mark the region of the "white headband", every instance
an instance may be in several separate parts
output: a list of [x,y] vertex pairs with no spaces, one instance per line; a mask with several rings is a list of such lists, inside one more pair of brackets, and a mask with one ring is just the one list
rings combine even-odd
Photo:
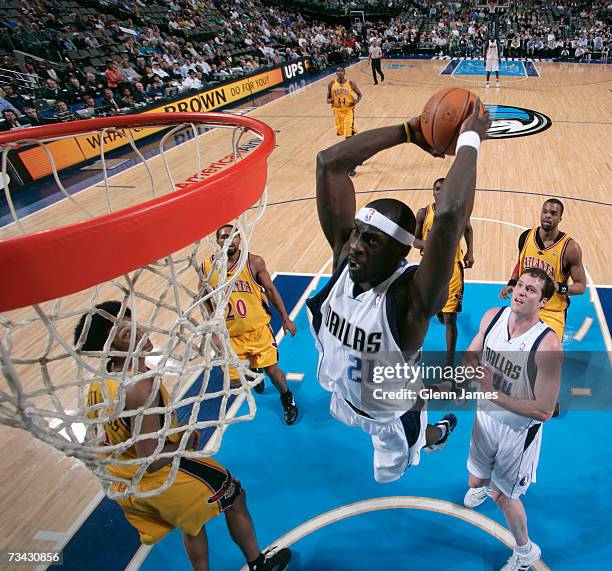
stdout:
[[355,216],[355,219],[363,222],[380,230],[389,236],[395,239],[404,245],[412,245],[416,237],[373,208],[366,207],[362,207]]

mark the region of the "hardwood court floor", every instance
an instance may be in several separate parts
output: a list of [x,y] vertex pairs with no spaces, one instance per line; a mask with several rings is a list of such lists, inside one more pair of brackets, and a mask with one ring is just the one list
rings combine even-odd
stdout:
[[[516,260],[516,242],[522,226],[538,225],[542,201],[549,196],[561,197],[566,208],[561,227],[581,244],[585,264],[596,284],[612,283],[609,221],[611,175],[612,121],[611,103],[612,73],[610,66],[545,63],[537,64],[541,78],[503,78],[501,89],[484,90],[483,80],[439,75],[447,61],[396,60],[394,69],[385,69],[385,84],[374,86],[365,61],[348,68],[347,76],[358,84],[365,97],[356,110],[356,125],[359,131],[401,122],[417,114],[434,91],[449,86],[464,86],[479,94],[485,104],[505,104],[539,111],[552,118],[552,128],[534,136],[487,142],[482,146],[473,219],[476,264],[465,277],[475,280],[506,280]],[[251,250],[264,256],[270,271],[318,272],[331,256],[319,227],[314,200],[314,170],[317,151],[337,142],[332,116],[325,100],[328,77],[302,88],[253,111],[252,115],[269,123],[277,132],[277,147],[269,162],[269,209],[259,224]],[[101,489],[84,467],[22,432],[2,427],[0,431],[0,450],[4,492],[0,500],[0,549],[49,549],[56,543],[53,535],[34,536],[39,531],[65,533]],[[371,194],[371,190],[389,190],[384,195],[404,200],[415,210],[431,202],[430,184],[449,170],[453,159],[434,159],[413,146],[404,145],[381,153],[362,166],[353,180],[358,195],[358,206],[382,194]],[[113,177],[112,185],[131,189],[114,191],[118,204],[142,200],[150,187],[144,167],[137,167]],[[41,229],[75,220],[80,216],[71,204],[61,203],[27,218],[28,230]],[[178,182],[194,175],[195,165],[189,153],[178,150],[168,153]],[[206,135],[205,160],[215,161],[229,152],[224,133]],[[78,199],[95,210],[103,197],[100,188],[80,192]],[[164,178],[160,159],[153,160],[156,178]],[[0,230],[0,239],[15,234],[12,228]]]

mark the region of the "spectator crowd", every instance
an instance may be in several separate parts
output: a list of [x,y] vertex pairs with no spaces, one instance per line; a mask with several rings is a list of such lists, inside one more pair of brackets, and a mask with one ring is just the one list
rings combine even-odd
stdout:
[[[445,2],[438,0],[416,0],[412,2],[323,0],[312,3],[320,13],[320,20],[300,13],[301,0],[288,0],[271,3],[260,0],[157,0],[157,4],[140,0],[103,0],[99,2],[52,0],[9,0],[16,9],[0,11],[0,27],[16,41],[31,41],[44,48],[47,58],[26,56],[19,64],[11,54],[5,55],[0,68],[0,110],[4,118],[3,129],[128,112],[160,100],[194,92],[308,55],[315,69],[322,69],[366,53],[372,39],[380,39],[385,55],[421,53],[459,57],[479,56],[490,29],[491,14],[476,0]],[[609,59],[611,0],[510,0],[507,8],[495,14],[503,57],[558,58],[572,60]],[[354,18],[349,28],[333,21],[331,14],[369,8],[377,12],[396,11],[386,21]],[[22,51],[35,54],[35,45]]]
[[[279,8],[266,7],[260,0],[225,1],[173,0],[156,9],[155,15],[163,14],[160,23],[153,23],[147,15],[147,6],[139,0],[116,3],[109,0],[98,3],[121,8],[116,17],[98,11],[85,17],[77,12],[68,12],[66,16],[57,15],[60,7],[78,3],[53,0],[34,0],[23,6],[23,18],[2,22],[14,35],[26,29],[36,30],[47,38],[49,54],[57,54],[56,60],[28,57],[19,65],[12,56],[5,56],[0,71],[2,75],[0,109],[5,117],[5,128],[123,113],[156,101],[194,92],[251,74],[258,70],[309,55],[315,68],[323,68],[359,55],[361,47],[354,36],[342,26],[306,20],[298,13]],[[89,66],[74,57],[82,52],[96,56],[88,59]],[[188,32],[204,29],[205,33],[191,37]]]
[[[496,16],[499,41],[505,57],[555,58],[578,61],[589,59],[608,60],[610,42],[612,38],[610,19],[612,15],[612,5],[611,1],[541,0],[510,0],[499,4],[508,6],[497,10]],[[481,57],[484,42],[490,33],[491,13],[483,6],[486,2],[468,1],[444,2],[437,0],[416,0],[411,6],[378,30],[370,29],[369,34],[381,36],[383,49],[387,54],[416,52],[455,57]]]

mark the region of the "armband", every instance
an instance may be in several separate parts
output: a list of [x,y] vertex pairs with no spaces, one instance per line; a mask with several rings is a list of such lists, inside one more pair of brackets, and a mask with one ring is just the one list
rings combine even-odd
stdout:
[[406,143],[410,143],[411,141],[411,137],[409,125],[408,121],[405,121],[403,124],[404,129],[406,134]]

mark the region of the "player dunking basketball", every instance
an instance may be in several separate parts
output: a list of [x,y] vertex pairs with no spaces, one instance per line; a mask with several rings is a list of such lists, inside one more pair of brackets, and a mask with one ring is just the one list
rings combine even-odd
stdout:
[[[354,81],[346,79],[344,67],[339,66],[336,71],[336,78],[328,84],[327,99],[327,103],[330,104],[334,112],[337,135],[348,138],[358,133],[355,127],[354,108],[362,98],[362,94]],[[354,168],[351,172],[352,177],[355,173]]]
[[[185,550],[195,571],[209,571],[208,546],[205,523],[223,512],[232,538],[247,559],[250,571],[282,571],[287,567],[291,555],[288,549],[282,549],[267,557],[259,550],[252,521],[247,508],[245,495],[239,482],[222,466],[212,458],[187,459],[182,457],[179,470],[173,482],[167,490],[153,497],[143,498],[132,496],[118,501],[128,521],[137,529],[142,542],[149,545],[157,543],[175,528],[182,530]],[[84,339],[81,339],[87,318],[84,314],[75,329],[74,344],[84,351],[102,351],[121,311],[122,304],[118,301],[107,301],[97,305]],[[121,354],[127,354],[130,347],[142,347],[137,363],[138,374],[147,371],[144,354],[153,350],[152,342],[147,338],[142,344],[144,333],[139,327],[135,327],[135,339],[132,344],[132,325],[130,308],[126,308],[123,319],[118,324],[110,346],[112,354],[107,364],[108,372],[119,372],[131,366]],[[155,383],[150,376],[125,387],[125,410],[135,410],[149,405]],[[140,491],[145,492],[159,488],[167,479],[173,458],[158,458],[148,467],[140,483]],[[119,393],[119,381],[107,377],[103,388],[99,382],[91,383],[88,393],[88,407],[116,401]],[[105,445],[116,445],[133,438],[132,426],[128,419],[117,418],[104,424]],[[152,456],[158,444],[156,437],[138,440],[118,459],[123,461]],[[140,434],[156,434],[161,428],[164,416],[159,414],[144,414]],[[116,478],[131,479],[138,469],[137,465],[109,465],[105,468]],[[178,450],[182,434],[176,433],[168,437],[162,451],[166,453]],[[162,382],[154,398],[154,407],[168,405],[168,393]],[[187,447],[197,450],[199,442],[199,432],[192,432]],[[171,414],[171,429],[179,426],[175,413]],[[99,414],[99,409],[88,414],[93,418]],[[117,492],[122,484],[117,483],[112,485]]]
[[376,200],[356,212],[355,190],[347,173],[357,165],[387,148],[410,142],[435,155],[440,156],[425,142],[418,117],[400,125],[376,129],[360,134],[319,153],[317,159],[317,206],[322,229],[333,251],[334,273],[325,288],[307,301],[312,317],[312,327],[319,353],[318,379],[323,388],[332,393],[330,408],[332,416],[350,426],[358,426],[371,436],[374,449],[374,477],[379,483],[398,480],[410,465],[418,464],[422,447],[441,448],[456,425],[457,418],[450,413],[435,425],[427,425],[427,412],[419,405],[410,410],[364,410],[361,389],[362,363],[385,353],[396,355],[399,363],[416,364],[432,316],[441,310],[448,296],[448,285],[453,272],[456,250],[472,210],[475,191],[478,149],[491,123],[487,112],[479,116],[480,100],[462,126],[455,160],[446,178],[421,264],[416,268],[405,265],[405,259],[413,242],[416,222],[413,212],[405,203],[391,199]]

